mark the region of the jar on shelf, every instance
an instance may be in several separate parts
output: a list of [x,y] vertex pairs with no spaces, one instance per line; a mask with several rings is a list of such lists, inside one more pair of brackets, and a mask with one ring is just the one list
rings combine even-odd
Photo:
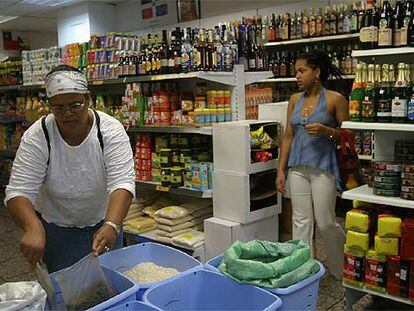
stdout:
[[171,174],[170,183],[173,188],[183,187],[183,184],[182,167],[178,166],[176,166],[171,169]]

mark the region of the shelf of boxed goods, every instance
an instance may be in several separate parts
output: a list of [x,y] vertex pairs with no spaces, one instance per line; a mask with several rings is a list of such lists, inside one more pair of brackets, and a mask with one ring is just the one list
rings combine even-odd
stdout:
[[[200,79],[223,84],[231,86],[237,86],[237,81],[235,71],[231,72],[217,72],[211,71],[205,72],[201,71],[199,72],[194,72],[174,74],[153,75],[139,76],[121,78],[117,79],[107,80],[100,80],[90,81],[88,85],[101,85],[120,84],[140,82],[163,81],[169,80],[192,79]],[[262,71],[258,72],[244,72],[244,84],[249,84],[263,80],[268,78],[272,76],[272,73],[269,71]]]
[[212,198],[212,190],[200,190],[189,188],[181,187],[177,188],[167,187],[163,187],[160,183],[152,182],[140,181],[136,181],[137,185],[144,187],[148,189],[155,190],[163,192],[167,192],[173,194],[188,196],[198,198],[206,198],[204,199]]
[[130,127],[126,127],[127,132],[134,133],[168,133],[189,134],[212,135],[212,126],[207,127],[187,126],[132,126]]
[[[280,78],[271,78],[260,81],[260,82],[273,83],[280,83],[291,82],[295,82],[297,81],[296,77],[284,77]],[[342,78],[346,80],[353,80],[355,77],[355,75],[343,75]]]
[[370,123],[358,122],[346,121],[342,123],[342,128],[360,130],[366,130],[387,131],[409,132],[414,132],[414,124],[410,124],[388,123]]
[[371,290],[364,287],[360,287],[349,284],[343,281],[343,285],[346,289],[350,289],[355,291],[362,292],[376,296],[377,296],[385,298],[399,302],[407,304],[414,305],[414,301],[410,300],[411,299],[396,296],[387,294],[383,292]]
[[353,34],[346,34],[338,35],[326,36],[316,37],[304,39],[300,39],[284,41],[274,42],[269,42],[265,43],[265,46],[268,47],[282,46],[300,44],[315,43],[319,42],[334,41],[346,40],[359,38],[359,33],[355,33]]
[[377,63],[395,63],[402,62],[411,63],[414,55],[414,47],[399,47],[397,48],[374,49],[366,50],[356,50],[352,51],[352,57],[365,62],[371,62],[374,58]]

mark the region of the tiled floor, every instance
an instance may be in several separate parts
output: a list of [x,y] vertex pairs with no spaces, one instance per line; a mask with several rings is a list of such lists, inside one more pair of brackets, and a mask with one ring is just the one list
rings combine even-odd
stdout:
[[[26,281],[35,279],[34,275],[25,261],[20,255],[18,246],[19,244],[20,230],[15,226],[4,208],[0,206],[0,285],[6,282]],[[344,310],[343,297],[344,297],[343,290],[341,283],[328,274],[326,274],[321,281],[319,291],[318,310]],[[354,306],[354,310],[409,310],[406,305],[402,305],[387,301],[374,302],[371,296],[367,295]],[[316,235],[316,258],[323,263],[326,261],[327,257],[320,235],[317,230]],[[343,224],[343,219],[338,219],[339,223]]]

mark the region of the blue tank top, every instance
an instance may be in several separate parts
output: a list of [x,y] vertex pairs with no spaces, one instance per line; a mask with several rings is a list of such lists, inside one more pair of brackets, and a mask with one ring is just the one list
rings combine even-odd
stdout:
[[323,87],[317,104],[312,114],[305,119],[302,115],[302,109],[305,96],[304,92],[295,106],[290,118],[290,122],[294,132],[294,136],[288,162],[288,168],[303,165],[314,167],[328,172],[335,176],[337,188],[341,191],[340,174],[335,149],[335,145],[325,136],[310,137],[304,128],[306,124],[318,123],[335,128],[337,127],[337,122],[332,116],[328,114],[326,107],[326,91]]

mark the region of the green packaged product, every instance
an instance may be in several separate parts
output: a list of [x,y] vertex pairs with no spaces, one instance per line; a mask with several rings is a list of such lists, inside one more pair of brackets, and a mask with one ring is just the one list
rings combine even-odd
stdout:
[[374,182],[374,189],[387,190],[397,190],[401,188],[400,183],[386,183]]

